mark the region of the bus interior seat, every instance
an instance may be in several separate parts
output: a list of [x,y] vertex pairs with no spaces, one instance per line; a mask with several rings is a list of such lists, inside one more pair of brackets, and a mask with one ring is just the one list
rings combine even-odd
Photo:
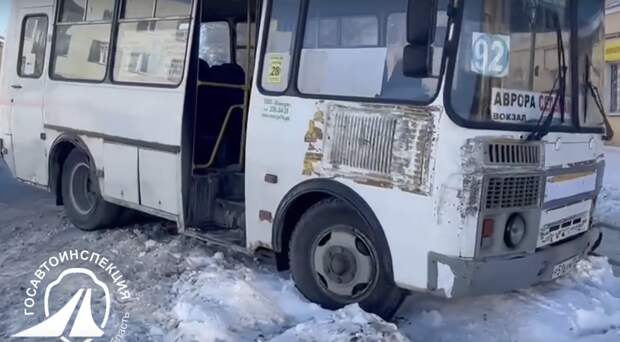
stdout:
[[[195,154],[194,163],[204,167],[210,160],[216,146],[218,137],[222,131],[225,119],[230,109],[245,103],[245,92],[246,74],[243,68],[235,62],[234,54],[236,50],[231,38],[231,62],[221,65],[217,65],[213,62],[207,72],[198,75],[203,83],[198,90],[196,119]],[[201,1],[201,23],[218,22],[226,21],[239,23],[248,22],[247,16],[250,11],[251,20],[255,22],[260,0],[229,0],[225,1]],[[223,135],[223,139],[213,164],[207,168],[222,169],[239,164],[243,139],[243,111],[237,108],[231,115],[230,119]],[[230,25],[230,30],[235,30],[237,25]]]
[[207,61],[203,60],[204,59],[199,59],[199,80],[202,81],[207,81],[210,70],[210,66]]

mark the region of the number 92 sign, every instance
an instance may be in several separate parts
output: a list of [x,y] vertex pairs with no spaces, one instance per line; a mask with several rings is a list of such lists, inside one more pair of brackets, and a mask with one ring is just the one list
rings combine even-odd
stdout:
[[482,33],[473,33],[472,42],[471,71],[478,74],[491,77],[504,77],[508,75],[510,67],[510,36],[502,35],[494,35]]

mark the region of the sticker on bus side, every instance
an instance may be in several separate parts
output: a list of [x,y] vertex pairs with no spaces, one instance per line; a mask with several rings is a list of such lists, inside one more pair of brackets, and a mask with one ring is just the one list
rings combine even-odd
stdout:
[[269,68],[267,82],[273,84],[281,84],[283,80],[283,70],[285,57],[281,55],[271,55],[269,58]]
[[511,38],[507,35],[496,35],[484,33],[474,32],[472,36],[472,42],[471,71],[484,76],[495,77],[500,78],[505,77],[509,74],[510,66],[510,58]]
[[[519,123],[533,122],[539,120],[544,111],[549,112],[553,106],[554,96],[545,93],[497,88],[492,88],[491,119],[498,122]],[[570,108],[570,103],[567,98],[565,108],[565,115],[569,116]],[[555,115],[559,117],[560,110],[558,104],[555,111]]]

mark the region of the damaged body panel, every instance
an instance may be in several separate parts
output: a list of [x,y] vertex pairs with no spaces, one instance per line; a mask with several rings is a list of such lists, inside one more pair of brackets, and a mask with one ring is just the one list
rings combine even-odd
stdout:
[[[604,163],[600,154],[600,146],[589,143],[587,139],[575,139],[565,144],[543,142],[526,142],[517,139],[484,137],[474,137],[466,140],[461,149],[461,172],[462,187],[455,198],[458,217],[464,239],[470,241],[466,236],[475,236],[475,249],[471,252],[464,251],[459,257],[450,257],[437,253],[429,253],[429,289],[450,297],[455,297],[501,292],[517,288],[527,287],[540,282],[555,279],[560,271],[554,270],[554,266],[570,263],[571,267],[589,251],[600,237],[600,231],[592,226],[592,215],[595,199],[601,188]],[[506,237],[508,227],[516,216],[523,220],[526,231],[517,245],[511,246]],[[559,164],[548,161],[578,159],[579,162]],[[446,274],[454,276],[453,286],[446,287]],[[560,156],[569,152],[580,157],[566,158]],[[513,274],[521,275],[520,280],[515,282]],[[510,279],[503,283],[500,279]]]
[[431,193],[430,161],[435,137],[434,118],[439,110],[432,107],[426,108],[397,106],[363,105],[352,106],[330,103],[320,102],[313,118],[309,123],[309,128],[305,135],[307,146],[303,169],[303,175],[335,178],[340,177],[353,180],[358,183],[381,188],[396,188],[406,192],[427,195]]

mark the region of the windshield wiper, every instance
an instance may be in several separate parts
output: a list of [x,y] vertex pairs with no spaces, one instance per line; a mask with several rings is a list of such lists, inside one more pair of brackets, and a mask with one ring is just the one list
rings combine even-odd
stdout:
[[[586,97],[589,92],[593,98],[596,105],[603,118],[605,127],[605,134],[602,139],[608,141],[613,139],[615,133],[612,127],[607,113],[604,107],[600,92],[597,86],[592,83],[590,71],[591,63],[589,56],[586,55],[585,69]],[[587,99],[585,99],[584,122],[587,118]]]
[[559,14],[554,17],[554,23],[556,27],[558,55],[558,62],[559,72],[550,94],[553,96],[553,104],[549,112],[547,112],[548,100],[547,100],[537,124],[533,132],[529,134],[526,140],[531,141],[542,140],[550,131],[558,104],[559,103],[561,118],[562,122],[564,122],[565,116],[566,80],[567,68],[565,49],[562,34],[562,29],[559,18]]

